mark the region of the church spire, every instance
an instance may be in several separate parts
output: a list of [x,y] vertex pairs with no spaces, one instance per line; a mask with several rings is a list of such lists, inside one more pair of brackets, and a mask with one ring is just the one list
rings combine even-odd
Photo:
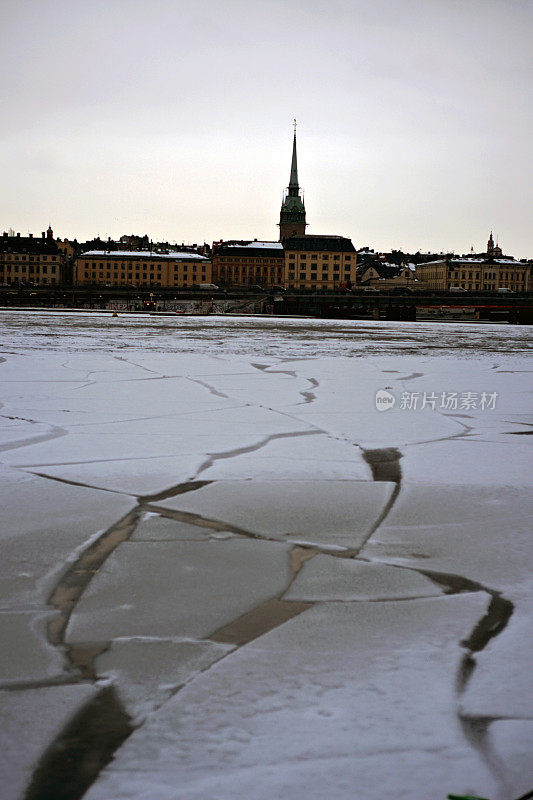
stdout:
[[296,119],[294,119],[294,131],[293,146],[291,168],[290,179],[289,184],[289,188],[294,188],[299,189],[298,181],[297,160],[296,128]]
[[296,134],[296,120],[294,120],[294,131],[292,155],[290,178],[289,184],[281,206],[280,219],[280,241],[291,236],[305,236],[306,220],[305,206],[300,195],[300,189],[298,181]]

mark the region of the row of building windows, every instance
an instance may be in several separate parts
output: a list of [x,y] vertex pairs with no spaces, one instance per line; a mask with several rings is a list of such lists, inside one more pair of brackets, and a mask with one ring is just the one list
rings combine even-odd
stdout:
[[[302,252],[299,256],[300,260],[307,260],[307,254]],[[295,260],[297,254],[291,253],[289,255],[289,260]],[[311,254],[310,257],[311,260],[318,260],[318,254]],[[329,260],[330,258],[329,254],[322,254],[322,260]],[[351,261],[351,255],[344,255],[344,261]],[[335,261],[340,260],[340,256],[338,255],[331,256]]]
[[260,263],[275,264],[279,262],[279,259],[271,258],[241,258],[230,256],[218,256],[217,258],[223,263],[229,261],[237,263],[250,264]]
[[47,261],[48,257],[52,261],[56,261],[58,257],[54,256],[49,256],[44,255],[36,256],[14,255],[6,254],[2,254],[4,260],[23,261]]
[[[22,265],[12,265],[8,264],[5,268],[6,273],[14,272],[29,273],[40,272],[44,274],[48,273],[48,265],[28,265],[30,266]],[[55,274],[57,269],[56,265],[50,265],[50,273]],[[4,266],[0,264],[0,270],[4,270]]]
[[[45,284],[56,284],[56,278],[52,276],[49,280],[47,277],[43,277],[38,283]],[[18,276],[14,277],[8,275],[5,280],[7,284],[13,284],[15,285],[19,283],[19,279]],[[4,282],[0,278],[0,282]]]
[[[299,274],[300,279],[315,280],[317,279],[317,272],[313,272],[307,273],[302,270]],[[332,274],[332,279],[338,280],[340,276],[340,272],[337,270]],[[322,272],[321,274],[322,280],[327,279],[331,276],[328,272]],[[350,272],[345,270],[345,278],[350,279]],[[294,277],[294,273],[289,273],[289,278]]]

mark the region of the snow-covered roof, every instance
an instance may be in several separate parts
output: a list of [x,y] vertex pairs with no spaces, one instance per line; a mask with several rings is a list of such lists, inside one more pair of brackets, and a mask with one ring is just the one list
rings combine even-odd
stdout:
[[146,251],[104,251],[92,250],[81,253],[80,257],[99,257],[103,259],[116,258],[137,258],[153,260],[156,259],[169,259],[173,260],[180,259],[191,259],[207,261],[206,257],[193,252],[181,251],[171,251],[168,253],[161,253]]
[[483,263],[487,259],[477,258],[473,258],[457,257],[459,258],[454,258],[450,259],[451,264],[452,263]]
[[222,245],[225,247],[230,248],[257,248],[276,249],[283,250],[283,246],[281,242],[256,241],[252,241],[246,244],[234,244],[236,243]]
[[450,260],[451,263],[459,263],[467,265],[470,264],[477,264],[482,263],[490,265],[492,263],[502,264],[509,265],[520,265],[520,262],[515,260],[514,258],[507,258],[493,259],[490,261],[486,258],[455,257]]

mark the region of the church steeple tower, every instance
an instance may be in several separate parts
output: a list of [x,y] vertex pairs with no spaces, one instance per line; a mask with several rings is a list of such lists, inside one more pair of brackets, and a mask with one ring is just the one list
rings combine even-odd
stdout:
[[290,178],[288,187],[283,199],[280,214],[280,241],[293,236],[300,236],[305,235],[306,221],[306,216],[304,203],[300,196],[300,190],[298,182],[297,157],[296,134],[296,120],[294,120],[294,134]]

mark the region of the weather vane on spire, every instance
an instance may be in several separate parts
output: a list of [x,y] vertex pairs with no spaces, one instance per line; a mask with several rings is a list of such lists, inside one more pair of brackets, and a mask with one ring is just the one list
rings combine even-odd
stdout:
[[297,123],[296,118],[294,118],[293,122],[294,132],[296,135],[296,131]]

